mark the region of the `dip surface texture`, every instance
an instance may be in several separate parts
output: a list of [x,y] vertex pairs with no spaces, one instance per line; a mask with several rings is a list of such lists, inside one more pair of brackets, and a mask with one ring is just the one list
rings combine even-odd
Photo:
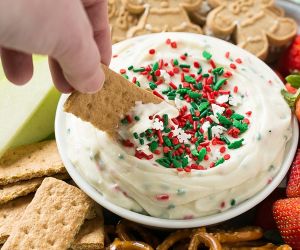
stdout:
[[280,169],[283,159],[286,145],[291,136],[291,111],[279,92],[283,87],[278,77],[263,63],[254,57],[238,48],[216,39],[199,35],[175,33],[165,33],[136,38],[113,45],[113,57],[110,67],[141,87],[151,90],[155,94],[162,97],[166,100],[159,104],[138,104],[127,117],[120,117],[121,121],[119,131],[121,142],[115,142],[104,132],[98,130],[91,125],[70,114],[67,114],[66,132],[68,145],[68,157],[84,177],[111,202],[127,209],[156,217],[174,219],[189,219],[217,213],[236,205],[251,197],[268,185]]

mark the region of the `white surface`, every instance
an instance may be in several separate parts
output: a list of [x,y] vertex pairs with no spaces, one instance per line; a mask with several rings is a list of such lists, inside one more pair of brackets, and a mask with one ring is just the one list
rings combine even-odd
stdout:
[[[270,185],[266,186],[264,189],[248,200],[232,208],[221,213],[199,218],[188,220],[172,220],[156,218],[136,213],[117,206],[108,201],[85,180],[71,163],[67,156],[65,136],[65,114],[63,111],[63,105],[67,97],[66,95],[63,95],[60,100],[57,111],[55,125],[56,137],[59,151],[63,161],[70,175],[79,187],[89,195],[93,199],[104,207],[120,216],[139,223],[155,227],[170,228],[184,228],[195,227],[213,224],[221,222],[237,216],[253,207],[269,195],[280,183],[286,174],[290,166],[297,148],[299,132],[298,127],[298,123],[294,117],[292,125],[293,129],[293,136],[287,147],[284,160],[281,169]],[[260,62],[261,68],[267,67],[264,63]],[[215,38],[206,38],[210,40]],[[249,53],[244,51],[240,53]],[[223,41],[219,43],[224,43]]]

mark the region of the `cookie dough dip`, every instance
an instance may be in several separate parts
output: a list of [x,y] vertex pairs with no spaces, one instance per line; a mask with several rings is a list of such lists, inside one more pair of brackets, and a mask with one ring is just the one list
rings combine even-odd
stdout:
[[114,45],[112,61],[110,67],[135,84],[152,92],[164,100],[159,104],[137,102],[135,107],[127,114],[121,117],[118,129],[118,139],[113,139],[104,132],[83,121],[71,114],[67,114],[67,121],[65,130],[68,146],[68,157],[84,177],[108,200],[117,205],[130,210],[160,218],[177,219],[191,219],[221,212],[235,206],[248,199],[270,184],[281,167],[286,145],[291,136],[291,112],[280,93],[283,85],[273,72],[254,57],[241,49],[220,40],[199,35],[182,33],[163,33],[131,39]]

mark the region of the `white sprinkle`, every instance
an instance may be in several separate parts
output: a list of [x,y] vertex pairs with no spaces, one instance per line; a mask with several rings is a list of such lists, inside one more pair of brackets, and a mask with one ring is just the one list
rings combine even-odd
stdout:
[[217,103],[222,104],[228,102],[229,99],[229,95],[221,95],[217,97],[216,100]]
[[212,104],[212,110],[214,114],[214,116],[217,116],[218,112],[221,116],[225,110],[225,108],[215,104]]

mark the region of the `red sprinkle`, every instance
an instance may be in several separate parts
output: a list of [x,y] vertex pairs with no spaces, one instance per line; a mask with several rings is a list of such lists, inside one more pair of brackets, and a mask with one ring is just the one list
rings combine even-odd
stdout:
[[171,44],[171,39],[168,38],[166,41],[166,44]]
[[235,69],[237,68],[235,64],[233,63],[231,63],[230,66],[230,68]]
[[226,52],[225,55],[226,58],[229,58],[230,56],[230,52]]
[[219,151],[222,153],[224,153],[226,150],[227,149],[223,146],[222,146]]
[[120,69],[120,74],[125,74],[126,73],[126,69]]
[[193,64],[195,68],[200,68],[200,66],[199,62],[195,61]]
[[212,67],[212,68],[216,68],[216,66],[215,62],[211,59],[209,62]]
[[235,86],[233,90],[235,94],[236,93],[238,92],[238,86]]
[[248,111],[247,113],[246,111],[246,115],[250,117],[252,115],[252,111]]
[[155,50],[155,49],[150,49],[149,52],[149,54],[153,55],[153,53],[154,55],[156,51]]
[[237,62],[235,63],[241,64],[242,62],[243,61],[239,58],[238,57],[235,61]]
[[155,89],[152,93],[158,97],[164,100],[164,97],[159,93],[158,93]]
[[186,56],[185,55],[181,55],[180,57],[182,60],[186,60]]
[[171,47],[175,49],[176,47],[177,49],[177,44],[174,40],[174,42],[171,42]]
[[176,90],[177,88],[177,86],[172,82],[170,82],[169,85],[172,89]]
[[169,195],[167,194],[159,194],[161,195],[156,195],[156,199],[162,201],[169,200]]
[[225,160],[229,160],[230,159],[230,155],[229,154],[225,154],[227,155],[223,155],[225,156],[223,157]]

